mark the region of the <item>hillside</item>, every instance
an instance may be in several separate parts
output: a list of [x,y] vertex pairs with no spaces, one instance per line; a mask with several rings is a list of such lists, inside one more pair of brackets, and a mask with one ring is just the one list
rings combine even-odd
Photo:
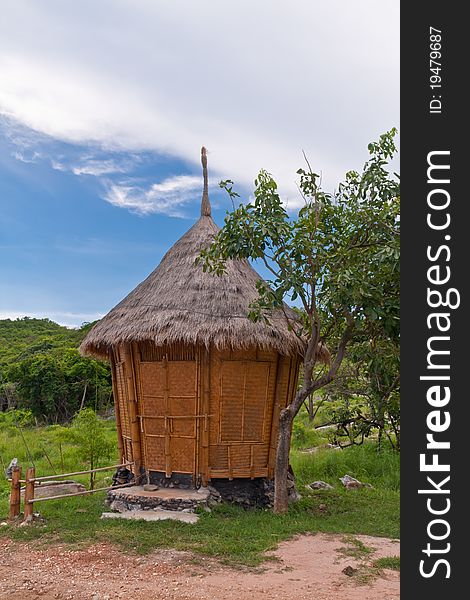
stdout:
[[68,347],[77,347],[92,324],[88,324],[80,329],[71,329],[60,325],[48,319],[40,319],[26,317],[14,320],[6,319],[0,320],[0,367],[7,365],[35,354],[49,351],[53,349]]
[[0,320],[0,410],[11,408],[21,408],[31,411],[36,418],[50,422],[68,420],[81,405],[90,406],[98,410],[108,405],[111,399],[111,386],[109,366],[105,363],[80,356],[78,346],[93,324],[87,324],[79,329],[70,329],[47,319],[36,319],[27,317],[16,320]]

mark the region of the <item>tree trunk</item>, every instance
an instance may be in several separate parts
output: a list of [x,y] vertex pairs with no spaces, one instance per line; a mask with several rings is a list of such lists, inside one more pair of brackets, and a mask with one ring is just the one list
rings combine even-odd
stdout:
[[279,514],[285,514],[288,510],[288,488],[287,484],[289,463],[289,456],[293,421],[295,414],[291,411],[290,407],[283,410],[280,415],[278,445],[276,456],[275,469],[274,475],[275,479],[274,502],[274,513]]
[[311,338],[304,362],[303,384],[296,394],[291,404],[281,411],[279,421],[279,431],[274,474],[275,481],[274,502],[274,512],[278,514],[285,514],[288,510],[288,480],[289,458],[293,421],[307,397],[330,383],[335,377],[343,359],[347,343],[353,333],[354,323],[349,317],[347,327],[343,333],[336,356],[328,371],[313,382],[312,375],[315,364],[317,339],[316,335]]
[[[93,490],[94,488],[94,479],[95,473],[91,472],[90,473],[90,489]],[[94,460],[93,455],[91,455],[90,460],[90,470],[92,471],[94,468]]]

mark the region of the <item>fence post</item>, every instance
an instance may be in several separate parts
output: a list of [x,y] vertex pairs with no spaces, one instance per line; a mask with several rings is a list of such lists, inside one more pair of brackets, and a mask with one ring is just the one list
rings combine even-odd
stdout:
[[21,476],[21,466],[15,466],[12,470],[11,488],[10,497],[9,516],[9,520],[13,520],[19,516],[21,508],[21,486],[20,482]]
[[31,521],[33,517],[33,503],[28,502],[34,499],[34,489],[35,467],[29,467],[26,472],[25,494],[24,497],[24,521],[27,522]]

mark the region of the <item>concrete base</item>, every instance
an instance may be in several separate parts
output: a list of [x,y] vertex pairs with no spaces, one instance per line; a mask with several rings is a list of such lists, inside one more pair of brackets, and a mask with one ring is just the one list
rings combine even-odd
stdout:
[[193,524],[197,522],[199,518],[196,514],[189,512],[175,511],[159,509],[155,509],[153,510],[134,510],[122,512],[104,512],[101,516],[102,519],[117,519],[140,520],[148,521],[173,520]]

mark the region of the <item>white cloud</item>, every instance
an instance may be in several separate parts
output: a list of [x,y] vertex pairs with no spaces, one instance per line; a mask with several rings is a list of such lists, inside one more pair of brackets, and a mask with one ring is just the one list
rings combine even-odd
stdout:
[[201,177],[185,176],[175,176],[166,179],[160,183],[156,183],[147,188],[137,187],[128,185],[110,184],[104,197],[107,201],[115,206],[128,209],[142,215],[153,213],[157,213],[180,217],[184,215],[182,208],[190,201],[200,197],[201,189]]
[[133,164],[131,161],[119,162],[112,159],[102,160],[90,159],[80,164],[71,167],[72,172],[76,175],[85,175],[98,176],[116,173],[126,173],[132,168]]
[[[136,160],[132,160],[129,158],[120,160],[110,159],[97,159],[89,158],[83,159],[77,163],[64,160],[60,160],[50,157],[50,163],[53,169],[61,171],[70,171],[77,176],[86,175],[98,177],[104,175],[128,173],[135,165]],[[15,152],[14,156],[17,157]]]
[[[97,143],[113,149],[135,151],[150,150],[169,154],[195,163],[199,161],[199,147],[204,144],[210,149],[209,165],[213,178],[228,177],[249,186],[261,166],[273,172],[293,206],[298,200],[294,173],[302,162],[301,149],[305,150],[314,169],[323,170],[325,186],[333,187],[348,169],[362,166],[367,143],[398,122],[399,3],[392,0],[329,1],[293,0],[287,4],[268,0],[230,0],[226,2],[179,0],[132,0],[68,3],[57,0],[16,0],[5,5],[0,30],[0,112],[37,131],[61,140],[79,143]],[[116,192],[116,202],[132,201],[135,192],[124,189]]]
[[22,151],[16,151],[12,153],[15,159],[25,163],[34,163],[38,161],[42,156],[41,153],[34,151],[29,155],[31,156],[26,155],[26,153]]

